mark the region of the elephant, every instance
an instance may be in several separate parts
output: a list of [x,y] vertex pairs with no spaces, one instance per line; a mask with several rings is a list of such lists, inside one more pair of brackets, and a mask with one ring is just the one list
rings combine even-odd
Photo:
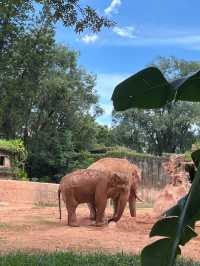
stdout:
[[[137,216],[136,215],[136,199],[137,199],[141,201],[143,200],[139,198],[137,194],[137,188],[139,184],[141,181],[141,170],[134,164],[130,163],[127,159],[115,158],[111,158],[107,157],[99,160],[90,165],[87,169],[93,169],[100,170],[100,171],[112,173],[113,172],[126,174],[129,178],[130,186],[130,191],[128,200],[129,204],[130,215],[133,217]],[[90,217],[92,220],[95,219],[95,207],[90,204],[88,204],[88,205],[90,212]],[[114,210],[114,214],[112,220],[116,221],[115,217],[117,216],[116,213],[118,203],[117,198],[113,200]]]
[[129,178],[123,174],[104,172],[98,170],[90,169],[81,169],[66,175],[62,179],[59,186],[58,193],[59,206],[60,218],[61,220],[61,214],[60,193],[62,196],[62,198],[66,206],[68,214],[68,225],[73,226],[78,226],[76,215],[76,209],[79,203],[88,203],[94,208],[95,212],[95,226],[101,226],[106,224],[104,218],[104,214],[108,198],[111,198],[117,202],[116,208],[115,217],[111,217],[117,222],[121,217],[125,208],[128,198],[129,198],[130,186]]

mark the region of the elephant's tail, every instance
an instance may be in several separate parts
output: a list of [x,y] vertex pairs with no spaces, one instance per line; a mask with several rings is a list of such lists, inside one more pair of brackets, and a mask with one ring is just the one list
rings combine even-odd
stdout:
[[58,195],[59,207],[59,216],[60,214],[59,218],[61,221],[61,205],[60,198],[61,190],[59,185],[58,191]]

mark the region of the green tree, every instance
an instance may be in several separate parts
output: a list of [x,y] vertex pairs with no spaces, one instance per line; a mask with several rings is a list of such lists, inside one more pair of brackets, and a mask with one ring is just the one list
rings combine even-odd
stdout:
[[109,126],[96,124],[96,142],[98,145],[103,147],[104,146],[109,147],[115,145],[115,140],[113,135],[112,128],[107,127]]
[[74,30],[79,33],[87,29],[96,32],[100,31],[102,27],[109,27],[115,24],[114,22],[102,16],[98,15],[95,9],[87,5],[82,5],[79,0],[62,0],[64,1],[56,0],[21,0],[17,1],[13,0],[5,0],[0,2],[0,24],[3,30],[2,36],[4,32],[8,38],[10,35],[9,40],[11,36],[16,30],[16,26],[22,26],[23,23],[31,18],[39,15],[38,13],[46,20],[50,23],[55,23],[60,21],[67,27],[74,27]]
[[[128,147],[138,151],[146,151],[150,153],[154,153],[160,155],[164,152],[172,153],[177,152],[183,152],[190,148],[196,137],[196,134],[198,127],[200,111],[200,105],[196,103],[180,102],[173,102],[160,109],[142,110],[138,109],[128,110],[122,113],[114,113],[113,119],[114,125],[114,130],[117,141]],[[159,57],[152,65],[157,66],[169,80],[185,76],[185,75],[195,71],[200,68],[200,63],[191,61],[179,60],[173,57],[167,58]]]
[[96,133],[94,129],[96,116],[102,110],[98,105],[98,98],[94,89],[95,81],[95,77],[85,71],[84,69],[77,66],[77,61],[78,53],[63,46],[58,46],[54,41],[54,32],[51,26],[39,22],[35,27],[33,27],[22,35],[16,43],[11,62],[5,75],[1,75],[1,87],[3,92],[0,99],[0,132],[2,137],[9,139],[20,137],[23,139],[29,153],[27,166],[30,176],[52,175],[59,172],[62,173],[66,172],[68,162],[67,159],[72,152],[90,148],[95,142],[95,135]]

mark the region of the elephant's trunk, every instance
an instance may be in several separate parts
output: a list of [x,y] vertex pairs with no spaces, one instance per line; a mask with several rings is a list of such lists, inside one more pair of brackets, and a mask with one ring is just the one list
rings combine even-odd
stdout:
[[117,205],[117,209],[116,213],[112,218],[108,220],[108,223],[112,221],[117,222],[121,217],[123,213],[126,206],[127,200],[128,200],[127,195],[122,195],[122,197],[121,195]]
[[129,206],[130,214],[132,217],[136,217],[136,194],[134,190],[131,190],[130,193],[128,201],[129,201]]

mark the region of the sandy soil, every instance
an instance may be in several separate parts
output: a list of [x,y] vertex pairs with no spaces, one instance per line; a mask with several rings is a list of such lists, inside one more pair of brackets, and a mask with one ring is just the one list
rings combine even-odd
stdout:
[[[1,203],[0,208],[0,252],[7,252],[20,249],[30,251],[42,250],[51,251],[61,250],[86,251],[94,252],[95,251],[104,251],[112,253],[121,252],[136,254],[140,252],[145,245],[150,242],[148,234],[153,224],[156,220],[152,215],[151,209],[139,209],[138,211],[137,218],[131,218],[127,210],[124,214],[121,220],[117,223],[112,223],[107,226],[101,228],[92,226],[90,221],[88,218],[88,210],[83,206],[76,211],[79,218],[80,227],[73,228],[66,225],[66,213],[63,207],[63,218],[60,223],[58,216],[58,211],[57,207],[48,207],[20,205],[13,206],[5,203]],[[196,260],[200,260],[199,243],[200,245],[200,237],[198,237],[193,240],[185,247],[182,248],[183,256],[192,258]],[[108,217],[112,212],[108,208],[107,213]],[[200,228],[197,226],[197,232],[200,232]]]

